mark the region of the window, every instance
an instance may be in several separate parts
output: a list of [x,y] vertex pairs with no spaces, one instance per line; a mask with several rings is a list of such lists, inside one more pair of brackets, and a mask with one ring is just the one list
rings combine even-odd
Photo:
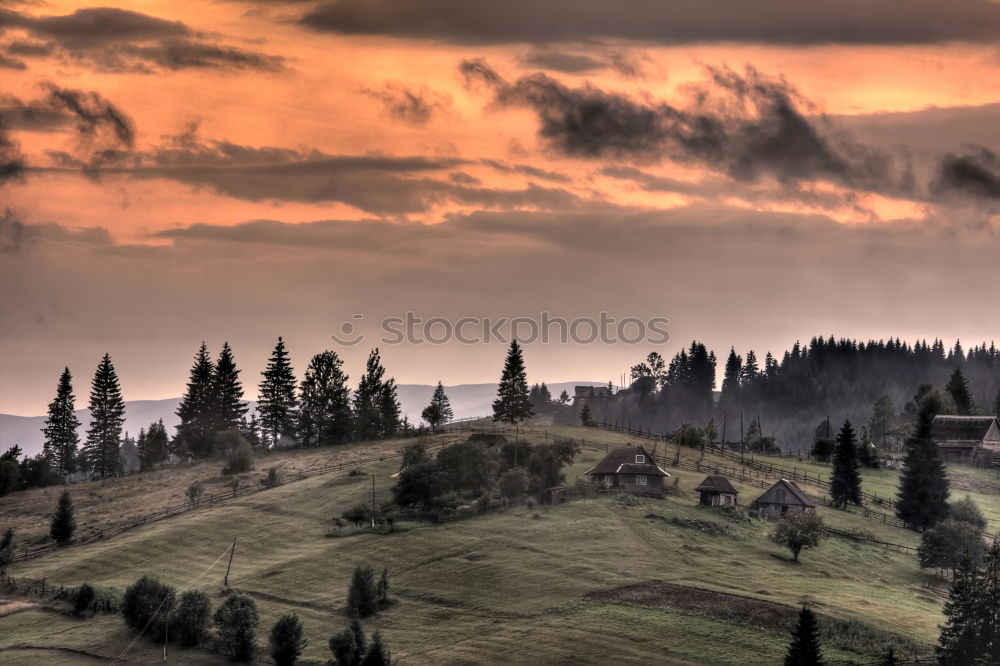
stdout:
[[647,485],[647,476],[645,475],[637,475],[636,477],[636,481],[637,485]]
[[635,457],[635,462],[638,464],[644,464],[645,462],[645,456],[638,453]]

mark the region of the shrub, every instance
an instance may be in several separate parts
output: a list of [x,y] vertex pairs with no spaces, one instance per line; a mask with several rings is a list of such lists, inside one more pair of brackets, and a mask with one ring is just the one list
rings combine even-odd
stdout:
[[950,505],[949,518],[954,521],[968,524],[980,532],[985,532],[988,522],[982,512],[968,494],[964,499],[955,502]]
[[308,644],[307,640],[303,638],[303,626],[296,614],[292,613],[282,616],[272,627],[269,638],[270,653],[277,666],[292,666]]
[[[227,462],[222,472],[225,475],[239,474],[252,470],[254,461],[253,452],[250,443],[242,436],[237,432],[233,434],[237,440],[234,444],[226,449],[226,458]],[[220,433],[222,435],[227,433]]]
[[366,618],[375,614],[378,609],[377,591],[373,572],[371,567],[356,566],[348,592],[346,610],[348,615],[353,618]]
[[163,626],[173,607],[175,599],[175,591],[173,587],[161,582],[157,579],[148,575],[144,575],[127,588],[123,598],[122,611],[126,624],[132,629],[138,631],[148,627],[147,632],[157,640],[164,635]]
[[925,531],[922,535],[918,550],[918,557],[921,568],[936,568],[956,572],[964,557],[968,557],[973,564],[978,566],[985,552],[985,547],[980,531],[971,523],[948,519]]
[[274,487],[280,484],[280,480],[275,466],[268,469],[266,480],[264,480],[264,484],[269,487]]
[[337,666],[358,666],[364,657],[366,650],[366,639],[362,626],[358,620],[353,620],[350,627],[330,637],[328,644]]
[[202,483],[198,482],[194,482],[186,489],[186,496],[193,506],[197,506],[204,492],[204,487]]
[[188,590],[181,595],[177,608],[171,619],[171,629],[175,634],[182,645],[188,647],[200,645],[206,636],[209,619],[211,614],[210,601],[206,594],[198,590]]
[[430,460],[425,443],[418,442],[405,447],[402,453],[400,472],[414,465],[425,463]]
[[799,555],[802,550],[817,546],[822,538],[824,527],[822,519],[810,512],[798,512],[787,515],[779,521],[770,537],[777,544],[787,546],[793,555],[793,561],[798,562]]
[[629,493],[619,493],[615,498],[616,502],[621,505],[627,507],[641,506],[642,502],[639,498]]
[[362,523],[370,521],[371,517],[370,507],[365,504],[359,504],[345,511],[341,517],[345,520],[355,525],[355,527],[360,527]]
[[0,575],[5,574],[7,566],[14,561],[13,560],[15,547],[14,532],[13,528],[8,528],[0,539]]
[[244,594],[234,594],[228,598],[216,611],[213,617],[213,621],[219,632],[220,642],[224,651],[237,661],[248,661],[252,658],[256,636],[256,631],[259,625],[259,618],[256,605],[252,598]]
[[521,498],[526,493],[529,481],[528,476],[523,468],[517,467],[510,469],[501,476],[498,482],[499,489],[502,496],[510,500]]
[[77,590],[74,596],[74,614],[78,615],[91,608],[96,598],[96,590],[90,585],[84,582]]
[[465,502],[461,495],[453,490],[438,497],[434,500],[434,505],[436,508],[455,511],[460,506],[462,506]]

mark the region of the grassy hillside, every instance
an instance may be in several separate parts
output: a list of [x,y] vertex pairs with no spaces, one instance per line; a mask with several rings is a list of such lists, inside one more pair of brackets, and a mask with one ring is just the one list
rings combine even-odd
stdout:
[[[520,507],[441,525],[405,525],[394,535],[329,536],[332,517],[371,495],[368,477],[319,476],[143,527],[102,542],[72,548],[12,566],[12,575],[70,585],[84,582],[121,589],[145,572],[181,586],[215,563],[236,535],[238,542],[230,584],[257,599],[266,628],[282,613],[293,610],[303,618],[309,639],[307,663],[326,663],[326,639],[346,623],[341,613],[350,574],[357,563],[390,568],[394,604],[366,626],[381,629],[401,663],[576,663],[642,659],[671,664],[778,664],[787,642],[784,624],[801,602],[813,604],[831,634],[825,641],[830,664],[871,660],[874,645],[895,643],[924,653],[936,639],[942,599],[921,589],[924,579],[913,556],[832,538],[804,553],[799,564],[767,539],[769,524],[734,519],[698,506],[691,490],[704,475],[672,469],[683,494],[626,508],[611,498],[580,500],[552,508]],[[131,639],[118,616],[77,621],[40,607],[5,613],[0,605],[0,656],[9,663],[49,663],[50,657],[115,656]],[[821,508],[827,523],[848,530],[869,530],[888,542],[916,545],[914,533]],[[558,432],[614,446],[628,438],[591,429],[565,428]],[[395,460],[366,468],[377,475],[376,494],[388,499]],[[196,585],[221,600],[224,558]],[[570,483],[601,457],[601,452],[584,449],[567,475]],[[144,639],[132,658],[139,663],[155,660],[159,649]],[[998,513],[999,496],[982,492],[975,498],[991,516]],[[203,650],[183,655],[189,663],[222,663],[222,659]],[[738,486],[746,504],[760,493],[757,487]],[[358,455],[353,449],[324,451],[324,455]],[[695,460],[698,452],[684,451],[685,459]]]

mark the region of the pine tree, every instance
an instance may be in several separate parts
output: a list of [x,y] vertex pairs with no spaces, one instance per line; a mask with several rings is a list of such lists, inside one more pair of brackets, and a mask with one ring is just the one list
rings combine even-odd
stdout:
[[756,381],[760,375],[759,368],[756,359],[755,351],[751,350],[747,352],[746,360],[740,373],[740,382],[741,388],[752,386]]
[[236,365],[234,356],[229,343],[225,342],[214,367],[212,378],[212,406],[214,410],[214,431],[236,430],[240,427],[242,420],[248,409],[248,405],[243,400],[244,392],[242,384],[239,379],[240,371]]
[[933,526],[948,515],[949,508],[947,502],[950,490],[944,467],[939,458],[932,432],[932,424],[938,402],[926,399],[919,412],[916,430],[907,442],[903,473],[900,477],[896,515],[916,529],[921,531]]
[[493,405],[493,421],[498,422],[516,424],[533,416],[525,367],[521,348],[517,341],[513,340],[510,345],[498,389],[498,396]]
[[305,373],[300,390],[300,404],[298,418],[298,435],[301,442],[308,446],[327,445],[349,441],[351,433],[351,421],[350,392],[347,386],[348,376],[343,373],[341,360],[335,352],[326,351],[313,357]]
[[391,378],[385,380],[385,369],[382,365],[378,348],[374,348],[369,356],[366,365],[366,371],[360,381],[354,396],[354,416],[356,437],[363,440],[369,440],[392,436],[400,427],[400,411],[395,380]]
[[421,412],[421,417],[430,424],[433,432],[439,424],[450,422],[453,418],[453,411],[444,390],[443,383],[439,381],[434,391],[429,405]]
[[74,507],[68,490],[64,490],[61,495],[50,525],[50,537],[60,545],[64,545],[70,541],[75,531],[76,525],[74,513]]
[[720,401],[724,407],[729,408],[739,404],[740,377],[742,373],[742,358],[735,353],[735,349],[731,347],[731,351],[727,359],[725,367],[723,383],[722,384]]
[[302,652],[308,645],[308,641],[304,637],[303,625],[295,613],[289,613],[280,617],[271,630],[269,637],[270,654],[277,666],[291,666],[297,661]]
[[819,639],[819,632],[817,622],[814,613],[804,606],[800,612],[798,622],[792,633],[792,638],[784,662],[784,666],[824,666]]
[[959,415],[970,415],[974,413],[975,409],[975,404],[969,388],[968,383],[960,369],[956,368],[945,388],[948,394],[952,397]]
[[979,582],[979,575],[971,560],[965,557],[954,577],[949,596],[943,610],[946,620],[945,625],[941,627],[939,645],[936,650],[939,661],[943,665],[952,666],[973,665],[980,654],[980,634],[981,622],[977,612],[979,603],[977,597]]
[[986,561],[985,569],[980,581],[978,599],[977,615],[979,619],[980,643],[980,649],[982,654],[990,659],[987,663],[1000,663],[1000,539],[995,538],[990,548]]
[[392,663],[391,656],[385,646],[380,632],[376,631],[373,636],[371,643],[365,655],[364,659],[360,662],[360,666],[390,666]]
[[92,384],[89,407],[91,415],[90,427],[87,431],[87,440],[84,449],[90,471],[102,478],[118,473],[120,466],[120,445],[125,407],[121,392],[118,378],[109,355],[105,354],[97,369]]
[[175,439],[178,445],[175,452],[181,455],[189,455],[198,459],[204,459],[211,455],[215,431],[215,419],[216,409],[215,400],[214,369],[205,343],[203,341],[196,354],[184,395],[176,413],[181,423],[177,426]]
[[169,439],[162,419],[149,425],[148,430],[141,430],[137,444],[141,470],[148,470],[166,461],[169,454]]
[[592,413],[588,402],[584,402],[583,406],[581,410],[580,415],[581,425],[586,426],[592,425],[593,421]]
[[997,395],[994,402],[994,415],[1000,417],[1000,391],[998,391]]
[[282,338],[279,337],[268,363],[262,374],[263,378],[259,386],[259,399],[257,407],[264,440],[271,446],[276,445],[281,436],[294,433],[297,402],[295,393],[296,383],[291,363]]
[[402,428],[408,428],[408,421],[404,423],[400,421],[401,406],[398,400],[396,383],[394,378],[390,377],[380,387],[378,404],[381,424],[382,424],[382,437],[392,437]]
[[854,431],[849,421],[846,421],[837,437],[833,460],[833,468],[831,478],[831,497],[835,508],[845,508],[848,503],[861,505],[861,480],[858,461],[858,449]]
[[45,438],[43,453],[57,472],[65,476],[73,473],[77,466],[77,449],[79,442],[78,429],[81,423],[75,414],[75,398],[71,384],[72,376],[67,366],[60,377],[55,398],[48,406],[48,416],[43,431]]

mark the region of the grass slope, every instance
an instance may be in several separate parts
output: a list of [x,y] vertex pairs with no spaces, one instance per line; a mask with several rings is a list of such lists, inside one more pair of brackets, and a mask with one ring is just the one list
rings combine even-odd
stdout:
[[[911,645],[928,646],[936,639],[942,601],[920,589],[924,580],[914,557],[834,538],[804,553],[798,565],[767,539],[769,524],[733,520],[697,506],[693,489],[704,474],[672,469],[684,494],[625,508],[609,497],[548,508],[521,507],[442,525],[409,525],[394,534],[329,537],[330,518],[371,495],[369,478],[315,477],[137,529],[102,542],[70,548],[13,566],[10,574],[70,585],[83,582],[122,589],[144,572],[176,585],[187,583],[219,558],[235,535],[239,537],[230,584],[256,598],[262,613],[262,636],[280,614],[293,610],[303,618],[309,640],[305,662],[319,664],[328,661],[327,638],[346,623],[341,613],[351,572],[357,563],[390,568],[394,605],[366,625],[381,629],[401,663],[589,663],[644,660],[670,664],[772,664],[780,662],[788,639],[781,627],[751,621],[757,600],[794,608],[807,601],[830,623],[841,622],[836,647],[828,640],[826,652],[831,664],[871,660],[870,644],[894,634]],[[0,660],[12,663],[42,663],[68,655],[114,657],[131,639],[119,617],[105,616],[78,621],[37,607],[0,617]],[[618,588],[653,580],[738,595],[752,613],[726,618],[726,603],[705,611],[672,602],[615,593]],[[915,545],[914,533],[821,508],[827,522],[842,529],[873,531],[884,541]],[[565,428],[556,432],[614,446],[628,438],[591,429]],[[223,559],[197,584],[217,602],[222,594]],[[388,499],[395,460],[367,468],[377,474],[377,495]],[[601,452],[584,450],[566,476],[570,483],[601,457]],[[159,648],[143,639],[130,659],[142,663],[154,660]],[[191,663],[220,663],[222,658],[204,651],[190,651],[183,659]],[[1000,497],[984,493],[976,500],[994,516]],[[743,503],[749,503],[761,490],[738,485]],[[698,452],[684,451],[684,457],[694,461]]]

